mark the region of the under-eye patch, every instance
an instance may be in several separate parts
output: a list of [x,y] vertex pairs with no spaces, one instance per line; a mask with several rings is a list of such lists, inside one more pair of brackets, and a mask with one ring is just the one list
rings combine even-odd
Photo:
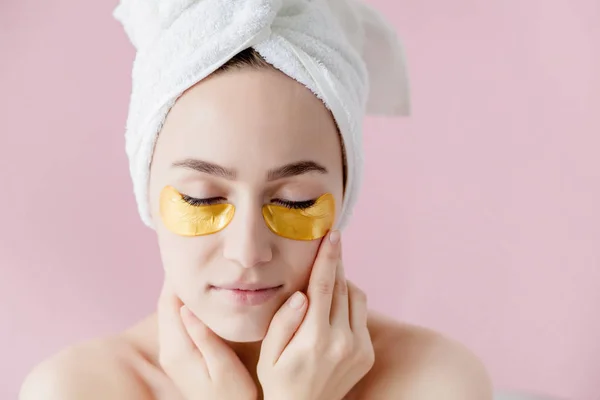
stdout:
[[171,231],[176,234],[184,236],[199,236],[212,234],[223,230],[231,221],[234,215],[235,207],[230,204],[220,204],[198,205],[189,203],[185,197],[174,188],[170,186],[166,186],[161,192],[160,197],[160,214],[164,224]]
[[[183,236],[200,236],[216,233],[224,229],[232,221],[235,211],[235,206],[231,204],[195,204],[198,200],[183,195],[171,186],[166,186],[160,193],[160,214],[165,226],[174,233]],[[333,226],[335,215],[335,200],[332,194],[326,193],[306,206],[301,203],[277,204],[268,204],[263,206],[262,213],[267,226],[274,233],[282,237],[290,239],[308,241],[323,238]]]
[[282,205],[272,204],[264,205],[262,211],[265,221],[270,230],[276,234],[285,238],[296,240],[314,240],[324,237],[333,226],[335,215],[335,200],[332,194],[326,193],[318,198],[311,206],[304,208],[296,208]]

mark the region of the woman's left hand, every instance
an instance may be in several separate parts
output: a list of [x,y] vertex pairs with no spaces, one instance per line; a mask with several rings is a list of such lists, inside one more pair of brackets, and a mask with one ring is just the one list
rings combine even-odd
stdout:
[[[262,345],[257,370],[259,380],[266,400],[288,399],[293,400],[341,400],[372,367],[374,362],[374,351],[367,325],[367,312],[366,295],[345,278],[341,258],[341,249],[338,232],[332,232],[322,242],[312,270],[308,289],[308,300],[301,292],[296,292],[278,311],[272,320]],[[299,305],[292,306],[296,295],[304,302]]]

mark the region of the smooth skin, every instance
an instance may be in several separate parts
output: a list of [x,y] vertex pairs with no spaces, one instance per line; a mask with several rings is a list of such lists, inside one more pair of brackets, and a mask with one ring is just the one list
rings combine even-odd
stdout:
[[[313,268],[307,293],[308,298],[301,292],[295,293],[278,311],[273,318],[262,344],[257,369],[260,386],[266,399],[304,399],[325,400],[342,399],[352,388],[373,366],[374,352],[367,324],[366,295],[345,279],[340,254],[340,234],[335,230],[322,245]],[[186,399],[198,398],[197,394],[202,393],[204,398],[230,400],[255,400],[259,391],[245,367],[233,351],[182,303],[165,282],[159,303],[159,322],[160,364]]]
[[[335,230],[324,240],[312,270],[308,290],[308,302],[299,291],[274,316],[262,345],[258,367],[258,376],[266,399],[313,399],[317,400],[342,399],[373,366],[375,355],[367,324],[366,294],[346,279],[341,258],[340,234]],[[302,303],[294,304],[294,299],[302,299]]]
[[[296,241],[279,237],[269,230],[261,216],[261,207],[275,199],[305,201],[331,192],[339,205],[343,199],[343,167],[340,140],[330,113],[308,89],[276,70],[244,68],[209,77],[186,92],[174,105],[159,136],[151,167],[150,200],[165,277],[156,312],[120,334],[75,344],[35,366],[23,383],[20,400],[126,399],[131,400],[262,399],[323,400],[357,399],[456,400],[492,400],[491,384],[482,363],[465,347],[430,330],[398,322],[369,310],[364,292],[345,278],[341,256],[341,241],[333,244],[330,240]],[[161,189],[170,184],[194,198],[219,198],[236,206],[236,214],[228,227],[216,234],[190,239],[173,234],[160,223],[158,198]],[[275,297],[260,306],[232,306],[210,287],[241,280],[282,286]],[[197,170],[173,165],[188,159],[208,161],[226,168],[231,174],[209,169]],[[303,169],[279,169],[287,164],[309,160],[323,166],[325,170]],[[291,307],[290,299],[297,291],[306,295],[300,308]]]
[[232,348],[206,326],[180,301],[165,281],[158,303],[158,354],[152,356],[139,347],[144,342],[135,337],[148,327],[148,321],[129,333],[131,338],[118,337],[83,343],[62,352],[41,364],[29,375],[22,388],[19,400],[131,399],[136,400],[158,399],[185,400],[205,399],[234,400],[278,399],[301,400],[369,399],[462,400],[492,400],[491,385],[483,367],[469,351],[458,344],[422,328],[401,325],[376,315],[369,316],[366,294],[345,278],[339,243],[332,243],[329,236],[323,241],[312,272],[307,296],[299,292],[289,298],[275,314],[263,341],[257,366],[258,382]]

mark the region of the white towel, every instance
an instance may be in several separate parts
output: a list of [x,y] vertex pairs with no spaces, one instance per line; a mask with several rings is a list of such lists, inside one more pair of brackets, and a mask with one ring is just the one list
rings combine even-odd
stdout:
[[343,205],[336,225],[339,230],[345,226],[357,197],[363,170],[362,126],[364,114],[403,115],[409,114],[409,89],[403,50],[394,29],[376,10],[357,0],[121,0],[112,14],[122,25],[137,51],[132,73],[132,90],[126,129],[126,147],[136,199],[141,217],[146,225],[153,227],[149,209],[148,188],[150,165],[156,139],[168,112],[183,92],[212,73],[240,51],[252,47],[270,64],[307,87],[330,109],[341,133],[347,157],[347,179]]

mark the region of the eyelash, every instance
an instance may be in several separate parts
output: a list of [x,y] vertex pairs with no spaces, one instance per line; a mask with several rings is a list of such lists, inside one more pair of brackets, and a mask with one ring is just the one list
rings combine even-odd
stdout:
[[[279,205],[292,209],[306,209],[311,207],[316,203],[316,199],[296,202],[283,200],[279,199],[273,199],[272,202]],[[200,199],[185,195],[182,194],[182,200],[189,204],[193,206],[209,205],[213,205],[221,202],[227,199],[219,197]]]
[[182,200],[191,205],[194,206],[209,205],[213,205],[225,200],[227,200],[221,197],[218,197],[208,198],[202,199],[196,198],[182,194]]
[[274,198],[273,203],[292,209],[305,209],[309,208],[315,204],[317,200],[311,200],[296,202],[288,201],[279,199],[275,199]]

